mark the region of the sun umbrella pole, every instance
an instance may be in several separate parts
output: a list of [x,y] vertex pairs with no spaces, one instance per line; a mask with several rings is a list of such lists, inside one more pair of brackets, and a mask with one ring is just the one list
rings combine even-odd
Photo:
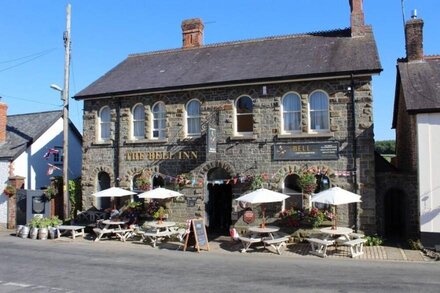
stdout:
[[333,229],[336,229],[337,225],[337,207],[338,206],[334,205],[334,224]]
[[262,226],[261,224],[262,228],[265,228],[265,208],[262,204]]

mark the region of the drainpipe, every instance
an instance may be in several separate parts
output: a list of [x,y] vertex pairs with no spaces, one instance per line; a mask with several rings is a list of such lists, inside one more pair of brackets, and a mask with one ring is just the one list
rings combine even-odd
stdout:
[[119,98],[116,102],[116,114],[115,129],[115,133],[114,154],[114,169],[115,183],[115,187],[119,187],[119,180],[120,182],[119,175],[119,168],[120,148],[120,110],[121,104]]
[[[352,129],[353,143],[352,141],[353,148],[352,152],[353,156],[353,188],[354,188],[353,192],[357,194],[358,192],[357,169],[357,148],[356,125],[356,116],[355,93],[355,86],[353,72],[351,75],[351,91],[352,113],[352,125],[353,125]],[[355,232],[357,232],[359,227],[358,222],[358,203],[355,203]]]

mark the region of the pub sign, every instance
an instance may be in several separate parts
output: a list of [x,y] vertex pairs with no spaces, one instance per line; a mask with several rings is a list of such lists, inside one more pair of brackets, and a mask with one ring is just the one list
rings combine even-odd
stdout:
[[326,142],[324,143],[306,143],[284,144],[275,144],[273,151],[273,160],[335,160],[339,159],[339,142]]

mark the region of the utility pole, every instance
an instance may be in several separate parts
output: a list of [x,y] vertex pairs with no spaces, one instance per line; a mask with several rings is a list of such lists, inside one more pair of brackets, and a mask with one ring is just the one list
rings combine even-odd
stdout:
[[64,137],[63,142],[63,203],[64,221],[68,218],[70,213],[69,204],[69,187],[68,168],[69,164],[68,155],[69,118],[69,85],[70,63],[71,44],[70,35],[71,11],[71,5],[67,3],[66,14],[66,30],[63,36],[65,51],[64,81],[63,96],[64,105],[63,108],[63,133]]

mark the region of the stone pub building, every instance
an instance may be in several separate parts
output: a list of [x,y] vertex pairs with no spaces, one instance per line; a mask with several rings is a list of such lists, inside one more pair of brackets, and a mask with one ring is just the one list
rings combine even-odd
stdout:
[[[82,174],[83,206],[105,208],[110,202],[93,198],[92,193],[113,186],[119,186],[134,190],[139,189],[139,178],[145,178],[148,185],[172,188],[178,183],[185,197],[169,202],[169,218],[180,223],[197,216],[204,217],[208,230],[226,230],[230,225],[248,225],[242,221],[243,208],[234,199],[250,189],[253,181],[262,180],[264,187],[291,195],[283,207],[309,207],[308,198],[303,196],[297,184],[298,174],[305,169],[314,171],[321,189],[336,185],[362,195],[362,203],[338,208],[339,224],[358,228],[367,233],[376,233],[375,164],[374,155],[372,76],[382,71],[372,29],[364,23],[363,0],[350,0],[351,28],[205,45],[203,41],[204,24],[200,18],[182,21],[183,48],[131,55],[111,70],[76,95],[75,99],[84,101],[83,167]],[[275,204],[270,216],[275,218],[282,207]]]

